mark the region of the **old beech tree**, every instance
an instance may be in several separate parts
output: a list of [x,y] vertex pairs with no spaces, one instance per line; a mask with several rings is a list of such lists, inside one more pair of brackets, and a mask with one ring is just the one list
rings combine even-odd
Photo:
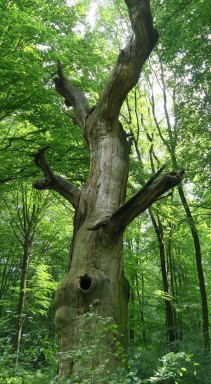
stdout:
[[[71,250],[71,260],[69,272],[57,291],[56,298],[56,310],[55,321],[59,342],[60,357],[59,366],[59,374],[60,378],[71,377],[80,373],[80,364],[73,361],[64,353],[80,347],[80,335],[84,330],[87,334],[94,326],[88,321],[85,331],[79,318],[91,307],[101,316],[110,316],[118,326],[120,335],[120,342],[125,350],[127,346],[127,313],[129,293],[129,286],[123,272],[123,234],[125,229],[139,214],[143,212],[164,193],[179,183],[182,177],[182,172],[175,171],[168,174],[163,173],[164,167],[157,172],[129,201],[125,202],[128,174],[130,145],[122,125],[119,120],[120,109],[128,93],[137,82],[142,68],[158,39],[158,34],[153,26],[149,0],[124,0],[127,6],[133,33],[126,47],[120,51],[116,64],[111,72],[95,108],[91,110],[87,99],[81,90],[74,87],[64,74],[60,62],[58,66],[58,76],[55,80],[56,89],[64,98],[66,104],[74,109],[76,121],[89,148],[90,154],[90,171],[86,186],[81,190],[62,177],[55,175],[46,160],[45,151],[48,146],[41,149],[34,155],[36,164],[40,167],[44,174],[44,180],[34,182],[34,187],[38,189],[52,189],[56,191],[71,203],[75,210],[73,239]],[[112,352],[114,344],[109,337],[102,340],[107,350]],[[97,365],[102,363],[100,355],[92,364]],[[113,359],[107,366],[112,370],[112,365],[117,362]]]

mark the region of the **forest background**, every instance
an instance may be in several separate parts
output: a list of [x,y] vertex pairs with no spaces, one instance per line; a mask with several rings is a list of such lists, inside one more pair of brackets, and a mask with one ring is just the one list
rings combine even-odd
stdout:
[[[84,185],[89,171],[89,153],[72,116],[71,108],[65,106],[61,97],[56,93],[53,80],[56,75],[58,58],[62,61],[63,69],[75,85],[84,90],[94,106],[120,49],[130,36],[130,27],[124,1],[99,1],[95,3],[89,0],[66,2],[62,0],[1,1],[0,26],[0,90],[0,203],[1,207],[0,230],[1,237],[0,256],[0,333],[1,342],[0,383],[54,383],[57,370],[57,339],[54,328],[54,296],[57,287],[67,273],[73,214],[72,208],[53,191],[39,192],[32,188],[33,181],[40,176],[32,155],[43,146],[50,145],[48,152],[51,166],[58,175],[64,175],[80,187]],[[211,215],[209,126],[210,100],[209,85],[210,63],[209,54],[211,37],[209,30],[211,11],[207,0],[171,1],[153,0],[151,4],[153,17],[160,36],[159,42],[146,64],[137,85],[130,93],[121,110],[121,121],[133,143],[131,148],[128,198],[165,163],[167,170],[185,169],[184,181],[166,197],[159,200],[127,229],[124,239],[125,251],[124,259],[126,275],[130,283],[128,371],[120,372],[109,383],[211,383],[209,328],[211,267],[209,250]],[[86,381],[94,384],[101,372],[88,372]],[[84,350],[76,352],[81,360],[88,352],[84,338]],[[103,320],[106,334],[107,319]]]

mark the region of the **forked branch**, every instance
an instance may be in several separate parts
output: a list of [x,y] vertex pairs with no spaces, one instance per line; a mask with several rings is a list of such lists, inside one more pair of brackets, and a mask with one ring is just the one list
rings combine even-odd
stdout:
[[41,169],[44,173],[45,179],[41,180],[38,180],[33,183],[34,188],[40,190],[46,189],[50,189],[54,190],[70,202],[75,209],[77,207],[80,195],[80,192],[77,187],[72,184],[61,176],[57,176],[54,174],[45,157],[45,152],[50,146],[45,146],[35,153],[33,155],[35,162]]

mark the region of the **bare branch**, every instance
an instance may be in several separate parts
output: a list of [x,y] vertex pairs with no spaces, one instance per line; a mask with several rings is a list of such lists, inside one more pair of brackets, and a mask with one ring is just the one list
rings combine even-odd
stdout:
[[158,33],[153,27],[153,23],[150,8],[149,1],[145,0],[125,0],[126,6],[127,4],[130,19],[133,32],[133,36],[124,49],[120,51],[116,65],[111,73],[99,100],[95,111],[96,115],[98,111],[102,113],[103,117],[109,120],[112,120],[118,117],[122,104],[128,93],[134,86],[137,82],[142,68],[145,62],[155,45],[158,39]]
[[71,83],[64,75],[62,70],[62,66],[60,61],[58,61],[58,76],[54,80],[56,88],[57,91],[64,97],[66,106],[70,106],[73,107],[75,114],[75,118],[77,123],[80,127],[84,134],[85,122],[86,118],[89,112],[89,105],[87,99],[82,91],[78,88],[74,87]]
[[77,187],[72,184],[61,176],[56,176],[53,172],[48,163],[45,157],[45,151],[51,146],[47,145],[42,148],[34,154],[35,163],[40,167],[44,174],[45,178],[44,180],[35,181],[33,184],[34,188],[40,190],[46,189],[50,189],[54,190],[70,202],[75,209],[78,205],[79,198],[80,192]]

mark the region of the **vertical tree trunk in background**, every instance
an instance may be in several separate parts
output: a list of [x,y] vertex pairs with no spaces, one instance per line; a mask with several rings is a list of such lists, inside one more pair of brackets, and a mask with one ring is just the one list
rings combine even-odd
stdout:
[[[168,225],[170,229],[166,248],[167,256],[167,265],[169,266],[170,280],[170,286],[171,294],[173,298],[175,303],[177,303],[178,299],[177,289],[176,284],[175,267],[174,258],[172,250],[173,227],[171,220]],[[172,306],[174,323],[175,337],[178,342],[181,338],[180,330],[179,328],[178,315],[175,306]],[[173,202],[173,197],[172,199],[172,204]]]
[[59,343],[60,358],[59,363],[59,378],[76,378],[80,380],[87,377],[86,368],[93,370],[106,362],[105,373],[114,371],[118,362],[113,355],[115,348],[115,342],[112,333],[100,341],[100,347],[95,350],[94,358],[90,357],[85,363],[73,358],[74,350],[83,350],[83,336],[87,334],[87,349],[92,348],[97,319],[96,317],[84,323],[84,314],[88,313],[90,306],[92,311],[98,316],[111,318],[113,323],[118,324],[119,341],[125,351],[127,346],[127,312],[129,289],[127,281],[124,275],[122,259],[123,255],[123,233],[127,225],[138,215],[143,212],[160,196],[181,181],[182,172],[161,175],[164,167],[153,176],[140,191],[125,204],[130,146],[122,126],[118,119],[121,107],[128,93],[138,81],[141,69],[157,41],[158,36],[153,26],[148,0],[125,0],[128,10],[133,32],[133,36],[121,52],[104,88],[94,110],[89,108],[88,102],[82,91],[74,87],[64,75],[60,63],[58,67],[58,77],[55,81],[57,91],[64,97],[66,104],[73,107],[76,120],[86,141],[90,151],[90,173],[85,187],[81,192],[73,185],[63,178],[55,175],[49,166],[45,158],[45,151],[48,146],[41,149],[34,155],[36,164],[41,168],[45,176],[45,180],[35,182],[34,187],[38,189],[54,189],[69,201],[75,209],[74,230],[70,270],[64,281],[58,289],[56,297],[56,313],[55,320]]
[[146,334],[144,316],[144,276],[143,272],[141,272],[141,294],[139,284],[137,273],[136,273],[135,277],[136,287],[137,296],[139,305],[139,313],[140,325],[142,328],[142,335],[140,335],[141,344],[146,348],[147,344]]
[[[130,341],[135,343],[136,345],[140,344],[146,348],[147,344],[145,324],[145,318],[144,314],[145,308],[145,302],[144,279],[144,273],[137,259],[134,274],[133,272],[132,279],[133,283],[130,289]],[[127,245],[132,253],[138,252],[139,246],[139,242],[135,242],[135,246],[133,250],[133,240],[131,237],[131,242],[129,239]],[[136,318],[138,315],[138,328],[135,327]],[[135,309],[138,303],[137,309]]]
[[[202,328],[204,348],[210,350],[209,325],[209,321],[208,306],[206,290],[205,281],[202,263],[202,258],[200,242],[198,232],[190,209],[182,186],[180,185],[178,189],[181,201],[186,214],[187,220],[193,240],[195,250],[196,266],[198,277],[201,301],[202,310],[203,328]],[[162,87],[164,98],[164,108],[168,127],[170,142],[170,148],[171,146],[170,154],[172,161],[173,166],[178,170],[178,164],[176,156],[176,137],[174,137],[174,132],[176,131],[176,127],[177,115],[175,118],[175,127],[172,129],[168,112],[166,100],[167,100],[165,83],[163,66],[161,62],[161,73]]]
[[25,239],[24,243],[23,252],[24,250],[23,257],[21,268],[21,273],[20,286],[18,303],[16,315],[16,332],[14,340],[14,349],[16,356],[16,365],[17,365],[19,361],[19,357],[21,341],[23,326],[25,318],[24,315],[24,309],[26,294],[26,284],[29,261],[32,243],[28,236]]
[[[10,261],[9,258],[6,261],[1,278],[0,291],[0,316],[1,318],[3,307],[3,301],[5,296],[6,296],[10,280],[10,276],[12,275],[14,268],[14,264],[15,266],[14,260]],[[13,247],[11,245],[11,248],[10,252],[12,252]]]
[[[150,210],[150,215],[158,241],[159,245],[160,259],[162,276],[163,286],[164,293],[168,296],[170,296],[170,292],[168,279],[167,264],[167,259],[164,239],[163,232],[163,227],[158,217],[158,224],[156,221],[154,216]],[[175,350],[176,335],[174,323],[173,310],[172,303],[170,297],[166,299],[165,300],[166,321],[167,329],[167,333],[166,331],[167,337],[169,350]]]
[[[159,217],[157,217],[158,224],[151,210],[149,210],[150,215],[155,232],[158,241],[160,257],[160,261],[164,293],[169,296],[171,294],[169,286],[167,265],[168,263],[167,259],[167,255],[164,236],[164,231],[163,226]],[[166,325],[167,331],[166,331],[169,350],[175,350],[177,338],[177,333],[175,327],[175,323],[174,319],[175,319],[174,311],[170,297],[169,299],[165,299],[165,303]],[[151,167],[153,172],[155,172],[155,161],[159,163],[158,159],[154,151],[154,138],[153,133],[149,134],[142,114],[141,118],[142,128],[143,126],[148,142],[150,143],[149,156]],[[139,120],[138,116],[137,99],[135,97],[135,112],[137,124]],[[136,139],[134,139],[135,145],[136,150],[139,161],[141,160],[140,154],[138,150],[138,144]]]
[[130,342],[131,344],[134,343],[135,339],[135,296],[133,290],[134,289],[130,289],[130,311],[129,332]]
[[[20,244],[23,250],[23,254],[20,267],[21,271],[18,302],[16,314],[16,319],[14,340],[13,344],[14,350],[16,357],[16,366],[19,362],[19,357],[21,344],[21,340],[25,316],[24,312],[26,296],[27,280],[27,275],[32,246],[34,239],[36,228],[39,221],[39,214],[43,209],[43,208],[38,201],[36,206],[34,193],[28,194],[27,190],[21,185],[20,191],[14,198],[16,206],[17,215],[17,219],[15,222],[11,221],[11,226],[15,236],[17,240]],[[46,201],[44,204],[46,208]]]
[[[187,218],[187,222],[189,226],[194,245],[195,251],[196,266],[198,277],[201,300],[203,327],[202,331],[203,335],[203,340],[204,346],[206,350],[210,350],[209,323],[208,305],[207,298],[205,281],[202,262],[202,258],[200,242],[199,235],[184,192],[182,185],[179,185],[178,189],[181,201]],[[155,102],[152,84],[149,82],[151,90],[151,103],[154,121],[157,128],[158,133],[163,143],[166,147],[171,158],[172,164],[175,169],[178,169],[178,162],[176,154],[176,149],[178,137],[177,136],[177,116],[175,116],[175,121],[172,125],[167,106],[167,93],[163,66],[160,60],[161,80],[161,88],[163,95],[164,104],[163,104],[165,116],[167,127],[168,137],[166,138],[162,133],[161,128],[156,117],[155,108]],[[175,101],[173,98],[173,104]]]
[[203,336],[204,348],[210,352],[210,348],[209,325],[209,320],[208,305],[206,289],[205,281],[202,263],[202,258],[200,242],[198,232],[193,218],[187,201],[182,186],[178,186],[179,193],[181,201],[183,205],[186,215],[188,223],[192,236],[194,244],[197,270],[199,285],[201,300],[202,311],[203,327]]

